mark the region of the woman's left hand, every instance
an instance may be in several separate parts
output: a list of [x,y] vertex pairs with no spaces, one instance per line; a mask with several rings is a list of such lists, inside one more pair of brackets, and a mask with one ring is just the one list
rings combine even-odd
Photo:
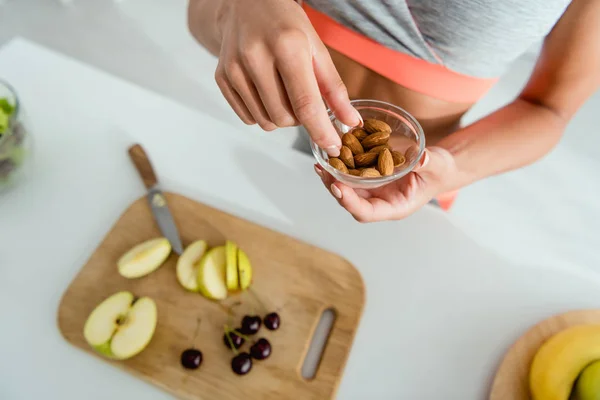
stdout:
[[456,173],[457,168],[453,157],[448,151],[440,147],[429,147],[425,151],[418,166],[405,176],[387,185],[374,189],[353,189],[335,180],[331,174],[316,164],[315,170],[322,180],[325,186],[339,203],[343,207],[358,221],[363,223],[390,220],[397,220],[405,218],[420,208],[437,195],[443,192],[449,181]]

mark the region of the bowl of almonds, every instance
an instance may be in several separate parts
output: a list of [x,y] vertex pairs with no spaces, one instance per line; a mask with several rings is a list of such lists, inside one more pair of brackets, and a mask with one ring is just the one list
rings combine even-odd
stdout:
[[331,110],[328,111],[330,119],[336,130],[341,137],[342,143],[339,157],[329,157],[326,152],[311,141],[312,151],[319,164],[337,180],[353,188],[371,189],[379,187],[401,178],[411,172],[422,157],[425,147],[425,136],[422,128],[416,119],[403,109],[385,102],[374,100],[354,100],[350,102],[361,115],[364,122],[362,126],[352,127],[345,125],[337,119]]

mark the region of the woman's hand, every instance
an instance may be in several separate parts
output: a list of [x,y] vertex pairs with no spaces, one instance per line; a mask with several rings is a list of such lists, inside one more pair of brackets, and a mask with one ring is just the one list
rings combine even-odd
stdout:
[[334,180],[333,176],[316,164],[315,169],[326,187],[338,202],[344,208],[360,223],[403,219],[422,207],[438,194],[444,191],[448,183],[456,173],[456,167],[452,155],[445,149],[438,147],[430,147],[425,150],[418,167],[401,179],[379,188],[370,190],[354,189]]
[[360,114],[351,106],[346,88],[337,72],[326,48],[319,38],[301,7],[292,0],[229,0],[224,2],[218,17],[221,45],[215,79],[220,89],[230,105],[243,122],[250,124],[258,123],[263,129],[269,131],[279,127],[286,127],[303,124],[314,141],[332,156],[338,156],[341,142],[328,117],[323,99],[341,121],[350,126],[356,126],[361,123]]

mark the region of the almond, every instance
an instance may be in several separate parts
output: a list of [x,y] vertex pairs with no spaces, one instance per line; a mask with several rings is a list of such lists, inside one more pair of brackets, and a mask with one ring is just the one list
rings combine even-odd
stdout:
[[382,145],[376,146],[368,150],[368,152],[373,152],[378,153],[382,151],[382,150],[386,148],[391,150],[390,146],[386,144]]
[[370,134],[363,129],[361,128],[354,128],[351,133],[360,141],[361,141],[369,135]]
[[364,149],[359,141],[354,135],[350,133],[347,133],[342,136],[342,144],[348,147],[354,155],[364,153]]
[[391,154],[393,159],[394,167],[398,167],[404,164],[406,160],[403,154],[397,151],[392,151]]
[[348,173],[351,175],[358,176],[360,176],[361,171],[357,169],[349,169]]
[[390,132],[378,132],[369,135],[361,142],[362,146],[369,149],[378,146],[387,144],[390,136]]
[[369,133],[384,132],[391,133],[391,127],[386,123],[382,121],[375,119],[366,119],[365,118],[363,128]]
[[379,154],[378,159],[377,168],[380,173],[384,176],[388,176],[392,174],[394,170],[394,164],[391,152],[387,149],[383,149]]
[[345,146],[342,146],[340,150],[340,154],[339,159],[349,168],[354,168],[355,166],[354,160],[352,152],[349,147]]
[[366,168],[362,170],[360,174],[361,177],[380,177],[381,175],[377,169],[373,168]]
[[345,164],[338,158],[329,158],[328,162],[329,162],[330,165],[341,172],[346,173],[348,173],[348,170]]
[[355,166],[358,167],[365,167],[372,166],[376,162],[378,155],[377,153],[371,153],[367,152],[369,153],[364,153],[356,155],[354,157]]

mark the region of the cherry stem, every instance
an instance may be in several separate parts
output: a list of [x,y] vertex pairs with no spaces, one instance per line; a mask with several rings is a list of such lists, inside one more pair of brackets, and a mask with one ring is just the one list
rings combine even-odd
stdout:
[[193,342],[195,342],[196,339],[199,331],[199,327],[201,322],[201,318],[198,317],[197,320],[197,325],[195,330]]
[[252,289],[253,288],[248,288],[248,290],[255,299],[263,309],[265,313],[268,313],[268,310],[264,304],[260,299],[254,292]]
[[242,303],[239,301],[234,303],[230,306],[227,306],[221,303],[218,303],[218,304],[228,316],[227,322],[230,326],[233,322],[233,309],[236,307],[240,306]]
[[226,337],[231,348],[235,355],[236,357],[239,353],[235,347],[235,346],[230,336],[231,329],[230,329],[228,325],[225,325],[224,328]]
[[233,329],[230,331],[241,337],[249,342],[253,340],[252,339],[238,331],[234,329]]
[[[253,341],[249,337],[243,334],[237,330],[233,329],[228,325],[226,325],[226,331],[229,333],[235,333],[237,335],[248,341]],[[228,338],[229,336],[229,334],[228,333]]]
[[232,314],[233,316],[233,309],[236,307],[240,306],[242,303],[239,301],[234,303],[230,306],[227,306],[221,303],[218,303],[218,304],[224,311],[226,313],[231,316]]
[[286,306],[288,302],[285,303],[281,306],[275,310],[275,312],[279,312]]

